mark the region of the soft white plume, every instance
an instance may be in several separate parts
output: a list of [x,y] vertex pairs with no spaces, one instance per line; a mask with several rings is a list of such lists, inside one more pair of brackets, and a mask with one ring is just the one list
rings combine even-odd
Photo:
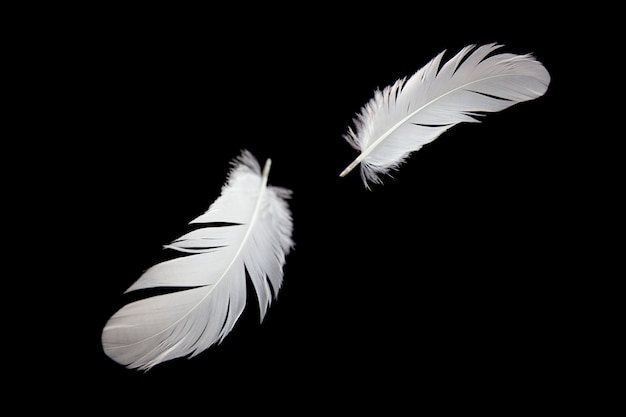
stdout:
[[361,154],[339,175],[344,176],[360,163],[363,182],[368,189],[368,182],[380,183],[379,176],[397,168],[410,154],[435,139],[446,130],[461,122],[477,122],[476,116],[480,113],[500,111],[517,103],[537,98],[545,94],[551,78],[544,66],[530,55],[516,55],[508,53],[491,54],[502,45],[488,44],[477,48],[473,45],[468,45],[441,66],[443,51],[406,81],[404,77],[382,91],[376,90],[374,96],[362,109],[354,120],[355,130],[351,128],[344,137]]
[[105,353],[115,361],[130,368],[148,369],[164,361],[185,356],[193,357],[224,338],[232,329],[246,305],[246,270],[256,290],[262,321],[272,300],[272,290],[275,298],[282,284],[284,259],[292,247],[292,218],[287,202],[291,192],[286,189],[267,185],[271,160],[267,161],[262,174],[259,164],[249,152],[245,151],[233,163],[233,167],[218,199],[209,207],[208,211],[191,222],[201,227],[184,235],[165,247],[190,254],[157,264],[146,271],[127,291],[157,287],[190,287],[184,290],[151,297],[127,304],[112,316],[103,328],[102,343]]

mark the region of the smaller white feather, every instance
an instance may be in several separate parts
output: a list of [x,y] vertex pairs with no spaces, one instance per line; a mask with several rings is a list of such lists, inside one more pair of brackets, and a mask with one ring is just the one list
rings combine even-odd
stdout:
[[190,232],[166,247],[191,254],[160,263],[147,270],[127,291],[157,287],[196,287],[176,292],[152,297],[127,304],[112,316],[103,329],[102,343],[105,353],[115,361],[128,367],[146,370],[163,361],[185,356],[194,356],[221,340],[232,330],[246,303],[246,270],[256,290],[262,321],[272,299],[272,290],[275,297],[282,284],[285,258],[294,244],[291,238],[293,225],[290,211],[286,201],[292,193],[286,189],[266,185],[272,161],[268,160],[262,174],[257,160],[246,150],[233,163],[233,168],[219,198],[209,207],[208,211],[191,222],[208,226]]
[[488,44],[477,48],[473,45],[467,46],[441,66],[443,51],[408,79],[400,79],[382,91],[376,90],[374,96],[364,107],[354,120],[355,130],[351,128],[344,137],[361,154],[339,175],[343,177],[360,163],[363,182],[368,189],[368,182],[380,183],[379,176],[397,168],[410,154],[435,139],[449,128],[461,122],[477,122],[476,113],[500,111],[517,103],[537,98],[545,93],[550,81],[549,72],[530,55],[517,55],[506,53],[490,55],[502,45]]

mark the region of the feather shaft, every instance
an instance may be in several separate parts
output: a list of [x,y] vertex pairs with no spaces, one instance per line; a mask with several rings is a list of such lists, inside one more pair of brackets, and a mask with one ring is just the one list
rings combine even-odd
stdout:
[[385,132],[370,146],[361,152],[357,158],[340,173],[340,177],[343,177],[353,170],[362,161],[381,143],[391,134],[411,119],[421,111],[434,103],[459,90],[465,89],[473,84],[485,81],[502,76],[501,74],[497,76],[485,77],[485,78],[473,81],[455,88],[433,99],[422,106],[415,110],[399,121]]

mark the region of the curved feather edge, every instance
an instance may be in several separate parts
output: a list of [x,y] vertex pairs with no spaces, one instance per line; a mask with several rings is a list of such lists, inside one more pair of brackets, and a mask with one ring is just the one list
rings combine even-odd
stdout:
[[[232,162],[231,170],[219,197],[206,212],[190,223],[210,224],[186,234],[165,247],[190,254],[157,264],[146,271],[127,291],[157,287],[191,287],[184,290],[143,299],[125,305],[108,320],[102,332],[102,344],[104,352],[115,361],[129,368],[147,370],[162,362],[180,357],[193,357],[214,344],[221,342],[232,329],[243,311],[246,303],[246,271],[254,287],[258,299],[261,321],[282,285],[284,260],[294,245],[292,238],[293,223],[287,201],[291,196],[291,190],[266,185],[272,160],[267,161],[262,173],[258,162],[247,150]],[[219,223],[222,227],[211,227]]]
[[410,154],[436,138],[451,127],[462,122],[476,122],[479,114],[500,111],[517,103],[538,98],[545,93],[550,82],[550,75],[543,65],[530,54],[518,55],[508,53],[492,54],[503,45],[493,43],[480,46],[468,45],[442,65],[443,51],[408,79],[402,78],[382,91],[376,90],[372,99],[362,108],[353,121],[354,129],[350,126],[344,139],[361,154],[339,175],[344,176],[360,164],[363,183],[368,190],[370,183],[381,183],[380,175],[397,169]]

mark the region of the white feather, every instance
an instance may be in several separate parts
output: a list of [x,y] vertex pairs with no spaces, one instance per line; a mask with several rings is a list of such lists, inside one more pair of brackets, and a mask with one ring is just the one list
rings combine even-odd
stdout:
[[381,91],[377,90],[374,96],[362,109],[354,120],[356,131],[351,128],[344,137],[361,154],[339,175],[344,176],[360,163],[363,182],[368,189],[368,182],[380,183],[379,175],[388,173],[392,169],[396,169],[410,154],[435,139],[446,130],[461,122],[477,122],[476,116],[481,112],[498,112],[515,104],[542,96],[546,91],[551,79],[546,69],[530,55],[517,55],[504,53],[488,56],[502,45],[488,44],[475,48],[474,44],[464,48],[444,64],[440,65],[445,50],[407,80],[403,78]]
[[245,150],[233,163],[233,167],[218,199],[209,207],[208,211],[191,222],[206,225],[183,236],[165,247],[190,254],[160,263],[147,270],[127,291],[157,287],[194,287],[180,291],[156,296],[129,303],[111,317],[103,329],[102,343],[105,353],[115,361],[128,367],[146,370],[161,362],[184,356],[194,356],[223,339],[232,329],[244,309],[246,302],[246,270],[256,290],[262,321],[272,299],[272,290],[275,298],[282,284],[284,259],[292,247],[292,217],[286,201],[292,192],[283,188],[266,186],[271,160],[267,161],[262,174],[257,160]]

